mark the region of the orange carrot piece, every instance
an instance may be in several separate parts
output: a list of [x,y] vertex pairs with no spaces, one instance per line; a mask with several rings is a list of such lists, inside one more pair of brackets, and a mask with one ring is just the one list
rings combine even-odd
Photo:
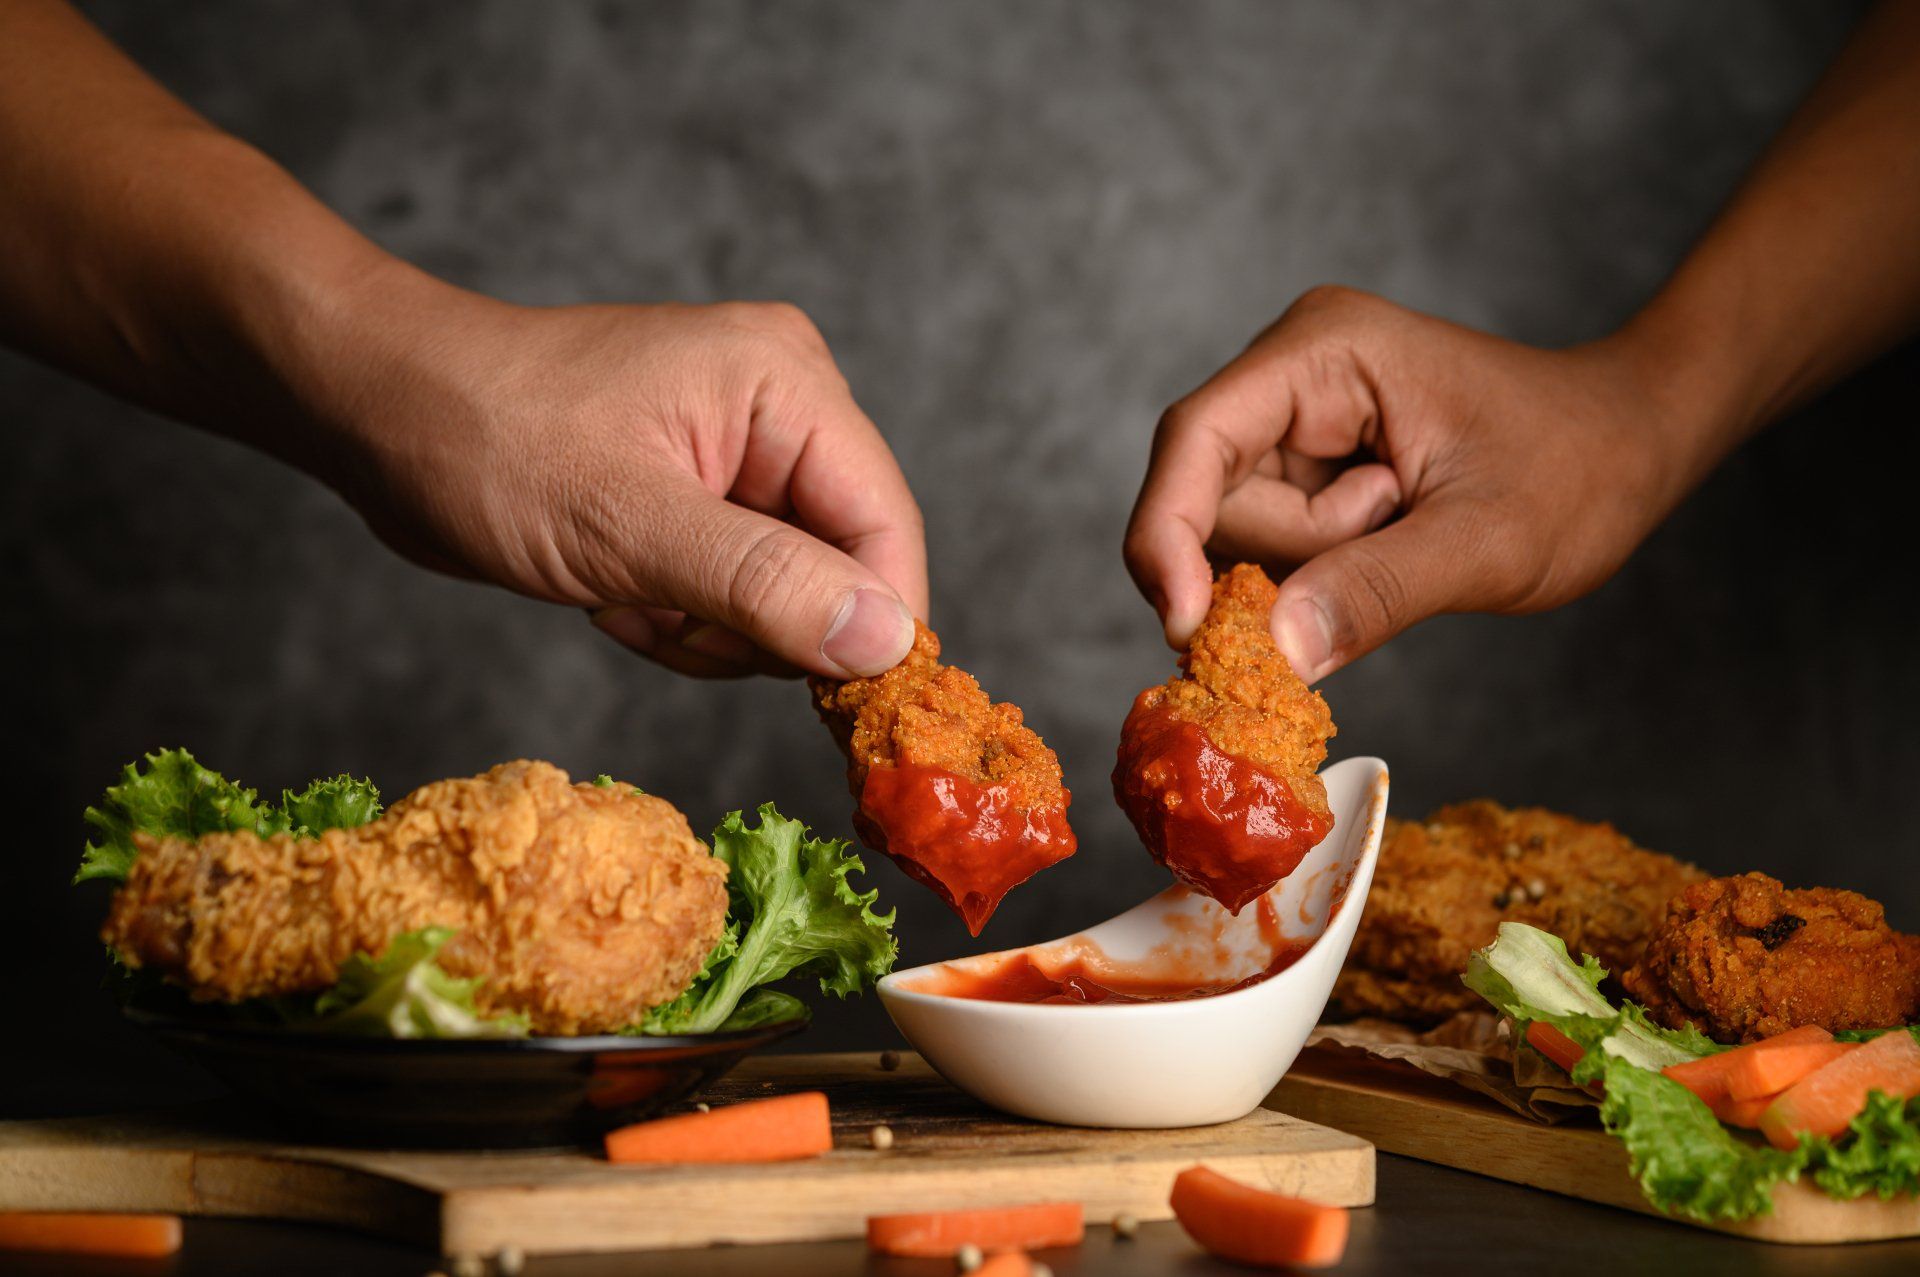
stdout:
[[1004,1250],[988,1256],[980,1266],[973,1270],[973,1277],[1032,1277],[1034,1266],[1029,1256],[1019,1250]]
[[1866,1103],[1869,1092],[1876,1091],[1904,1100],[1920,1093],[1920,1046],[1906,1030],[1895,1029],[1867,1042],[1804,1077],[1780,1095],[1761,1115],[1759,1127],[1772,1145],[1786,1150],[1794,1147],[1803,1133],[1832,1137],[1844,1131]]
[[1559,1066],[1570,1073],[1583,1057],[1584,1051],[1577,1043],[1553,1026],[1541,1021],[1529,1022],[1525,1037],[1528,1044]]
[[1746,1101],[1781,1093],[1800,1079],[1856,1048],[1858,1044],[1832,1041],[1774,1045],[1764,1042],[1757,1044],[1729,1069],[1726,1078],[1728,1098],[1732,1101]]
[[1805,1043],[1832,1042],[1831,1034],[1818,1026],[1808,1025],[1789,1030],[1763,1041],[1666,1067],[1663,1074],[1691,1090],[1711,1108],[1728,1099],[1728,1076],[1746,1054],[1761,1046],[1780,1047]]
[[1084,1212],[1080,1202],[1050,1202],[1001,1207],[935,1212],[914,1212],[870,1217],[867,1222],[868,1249],[884,1254],[920,1257],[951,1257],[969,1243],[984,1251],[1078,1245],[1084,1238]]
[[1777,1096],[1768,1095],[1748,1100],[1723,1099],[1711,1107],[1715,1117],[1725,1124],[1745,1129],[1758,1129],[1761,1116]]
[[1236,1182],[1200,1164],[1181,1173],[1175,1180],[1171,1196],[1172,1210],[1184,1229],[1204,1250],[1224,1259],[1257,1266],[1327,1267],[1337,1263],[1344,1253],[1349,1231],[1349,1213],[1343,1208],[1307,1202]]
[[0,1212],[0,1250],[53,1252],[139,1258],[156,1258],[174,1254],[181,1248],[182,1226],[179,1216],[150,1214]]
[[604,1139],[609,1162],[664,1164],[769,1162],[801,1159],[824,1154],[832,1149],[829,1104],[823,1092],[809,1091],[742,1102],[715,1109],[647,1121],[612,1131]]

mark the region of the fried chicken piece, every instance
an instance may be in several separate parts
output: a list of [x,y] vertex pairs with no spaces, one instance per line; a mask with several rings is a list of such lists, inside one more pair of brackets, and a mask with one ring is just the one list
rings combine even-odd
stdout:
[[1674,898],[1639,961],[1622,978],[1627,992],[1659,1022],[1675,1029],[1691,1023],[1720,1043],[1750,1042],[1806,1024],[1833,1030],[1894,1027],[1920,1019],[1920,937],[1897,932],[1886,924],[1881,904],[1852,891],[1824,888],[1792,890],[1760,872],[1696,882]]
[[1494,942],[1500,921],[1520,921],[1562,937],[1572,954],[1591,953],[1616,974],[1637,960],[1674,894],[1703,875],[1692,866],[1637,846],[1608,824],[1588,823],[1539,808],[1509,810],[1484,799],[1441,808],[1422,822],[1387,820],[1375,875],[1346,965],[1337,980],[1330,1004],[1336,1014],[1376,1016],[1422,1026],[1485,1004],[1460,982],[1471,952]]
[[1332,828],[1333,819],[1317,769],[1336,730],[1326,705],[1294,672],[1272,637],[1271,618],[1278,589],[1258,566],[1240,563],[1215,580],[1210,609],[1179,661],[1183,674],[1141,693],[1124,723],[1113,783],[1117,799],[1152,854],[1179,877],[1236,912],[1285,877]]
[[220,833],[192,841],[138,837],[139,855],[112,903],[102,936],[130,965],[154,967],[204,1000],[231,1001],[325,989],[356,951],[378,955],[400,933],[434,925],[458,932],[438,953],[437,964],[456,977],[483,977],[475,1000],[483,1013],[523,1012],[537,1034],[616,1031],[687,986],[722,933],[727,906],[726,865],[711,856],[673,805],[625,786],[570,785],[566,773],[546,763],[520,761],[499,765],[480,777],[439,781],[415,791],[370,824],[305,839]]
[[816,709],[849,760],[848,781],[857,804],[853,825],[865,844],[891,857],[904,871],[939,894],[977,936],[1006,893],[1042,869],[1073,854],[1078,844],[1065,816],[1070,799],[1056,755],[1025,723],[1019,707],[991,701],[972,676],[940,661],[941,643],[929,628],[917,621],[914,645],[902,663],[878,676],[841,681],[810,679]]

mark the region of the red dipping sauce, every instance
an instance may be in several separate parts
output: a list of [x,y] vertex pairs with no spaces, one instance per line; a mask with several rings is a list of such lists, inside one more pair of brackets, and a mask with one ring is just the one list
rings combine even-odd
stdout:
[[1220,750],[1199,726],[1175,717],[1163,703],[1146,703],[1159,688],[1149,688],[1138,697],[1123,727],[1113,782],[1116,798],[1151,853],[1179,878],[1218,901],[1234,914],[1286,877],[1332,828],[1332,819],[1304,805],[1285,780],[1248,761]]
[[935,891],[962,917],[972,935],[978,935],[1006,893],[1042,869],[1074,854],[1078,843],[1066,819],[1066,803],[1043,809],[1015,808],[1005,786],[981,786],[942,769],[910,764],[871,768],[864,783],[855,824],[864,841],[894,859],[903,870]]
[[1312,943],[1282,937],[1271,901],[1261,900],[1260,928],[1272,951],[1265,968],[1237,981],[1220,980],[1215,972],[1196,969],[1190,957],[1155,954],[1134,963],[1113,962],[1094,950],[1062,947],[1058,952],[1023,950],[1003,955],[996,963],[947,964],[907,987],[912,991],[968,999],[1035,1004],[1085,1005],[1185,1001],[1215,996],[1258,985],[1291,967]]

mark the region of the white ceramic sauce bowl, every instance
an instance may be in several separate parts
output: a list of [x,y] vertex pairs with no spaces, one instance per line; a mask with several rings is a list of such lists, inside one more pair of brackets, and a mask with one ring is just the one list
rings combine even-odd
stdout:
[[1388,796],[1388,769],[1379,759],[1355,757],[1322,772],[1335,828],[1268,897],[1284,938],[1311,946],[1293,964],[1266,980],[1232,992],[1180,1001],[1073,1004],[994,1001],[929,992],[949,973],[985,972],[1022,953],[1055,965],[1081,954],[1096,957],[1105,971],[1165,969],[1170,957],[1208,983],[1231,984],[1266,970],[1274,952],[1269,932],[1262,929],[1257,901],[1234,917],[1213,901],[1177,885],[1100,925],[1048,943],[898,971],[879,982],[880,998],[907,1041],[953,1084],[1002,1111],[1055,1123],[1116,1128],[1162,1128],[1213,1124],[1240,1118],[1257,1107],[1294,1061],[1323,1010],[1352,941],[1377,861]]

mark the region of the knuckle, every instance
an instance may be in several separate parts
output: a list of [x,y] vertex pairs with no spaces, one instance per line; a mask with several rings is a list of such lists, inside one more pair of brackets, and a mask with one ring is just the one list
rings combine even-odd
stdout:
[[1348,633],[1336,635],[1336,644],[1344,650],[1364,636],[1384,636],[1404,627],[1408,622],[1410,592],[1401,572],[1395,565],[1363,543],[1355,543],[1350,563],[1350,587],[1347,593]]
[[808,537],[794,529],[776,526],[757,535],[735,559],[728,582],[728,600],[750,632],[762,632],[789,612],[807,582]]

